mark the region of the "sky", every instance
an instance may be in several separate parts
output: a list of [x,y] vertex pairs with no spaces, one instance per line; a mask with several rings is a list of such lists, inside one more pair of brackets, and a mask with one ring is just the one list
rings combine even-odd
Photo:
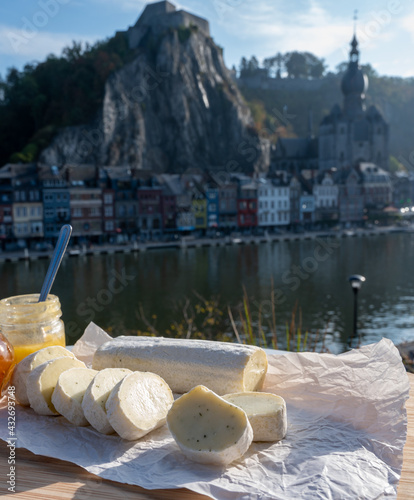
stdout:
[[[264,58],[294,50],[311,52],[324,59],[329,69],[335,70],[336,65],[348,59],[349,45],[354,29],[354,9],[358,8],[358,19],[356,25],[357,36],[360,42],[360,64],[370,63],[381,75],[414,77],[414,0],[357,0],[354,5],[342,0],[182,0],[174,2],[176,6],[210,20],[211,34],[215,42],[223,48],[226,65],[239,67],[241,56],[249,58],[254,55],[262,62]],[[25,64],[35,61],[42,61],[50,53],[60,55],[63,48],[71,44],[73,40],[92,43],[109,37],[135,23],[147,2],[139,0],[3,0],[0,5],[0,74],[3,78],[10,67],[23,68]]]

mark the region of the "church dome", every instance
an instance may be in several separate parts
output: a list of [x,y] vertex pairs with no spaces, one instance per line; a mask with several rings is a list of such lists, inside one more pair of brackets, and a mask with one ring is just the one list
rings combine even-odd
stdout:
[[354,35],[351,45],[350,60],[347,70],[344,75],[342,79],[341,86],[342,91],[345,96],[352,94],[365,94],[368,88],[368,79],[361,69],[358,63],[359,59],[358,43]]
[[347,95],[355,93],[358,94],[365,94],[368,88],[368,78],[358,66],[353,67],[352,68],[350,64],[342,79],[341,86],[342,91],[344,95]]

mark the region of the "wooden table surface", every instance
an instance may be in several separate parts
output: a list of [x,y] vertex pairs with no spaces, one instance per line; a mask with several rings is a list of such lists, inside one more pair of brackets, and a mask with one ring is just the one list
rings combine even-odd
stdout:
[[[5,442],[0,441],[0,494],[2,498],[12,498],[16,500],[88,500],[92,499],[107,500],[111,499],[132,500],[140,499],[177,500],[197,500],[210,498],[184,489],[170,490],[145,490],[139,487],[126,485],[102,479],[89,473],[80,467],[69,462],[38,456],[26,450],[20,448],[16,450],[16,480],[17,484],[16,493],[7,493],[7,474],[10,470],[7,461],[9,453]],[[414,499],[414,374],[409,374],[410,384],[410,398],[407,402],[408,426],[407,441],[404,450],[404,458],[402,474],[398,490],[398,500]]]

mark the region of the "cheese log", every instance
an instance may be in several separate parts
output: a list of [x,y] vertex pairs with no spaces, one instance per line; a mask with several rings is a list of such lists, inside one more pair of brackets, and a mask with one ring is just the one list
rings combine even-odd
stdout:
[[274,394],[269,393],[251,392],[230,394],[223,396],[225,400],[243,409],[246,413],[252,427],[254,436],[253,441],[278,441],[282,439],[286,436],[287,428],[287,418],[286,405],[283,398]]
[[164,380],[154,373],[137,371],[125,376],[114,388],[111,392],[106,403],[106,408],[108,420],[115,431],[123,438],[129,440],[136,440],[147,434],[151,431],[165,424],[168,412],[172,405],[174,400],[171,390]]
[[39,350],[29,355],[22,360],[15,366],[11,383],[15,388],[15,396],[20,405],[29,406],[30,404],[27,394],[26,386],[27,384],[27,377],[32,370],[41,364],[49,360],[65,356],[75,358],[75,356],[68,350],[61,346],[50,346]]
[[109,368],[99,371],[87,388],[82,403],[82,407],[84,415],[90,424],[98,431],[104,434],[111,434],[115,432],[108,420],[105,405],[110,394],[115,385],[123,379],[127,375],[131,373],[131,370],[120,368]]
[[86,390],[93,378],[99,372],[86,368],[71,368],[61,373],[59,377],[51,399],[53,405],[58,413],[65,417],[68,421],[77,426],[86,426],[90,424],[85,417],[82,408],[82,401]]
[[253,438],[253,431],[246,414],[242,409],[228,402],[207,388],[199,385],[175,401],[167,417],[167,425],[178,446],[189,459],[196,462],[224,466],[242,457],[249,447]]
[[218,394],[257,390],[261,388],[267,371],[267,358],[263,349],[253,346],[221,342],[190,339],[174,339],[155,337],[129,337],[121,336],[105,343],[99,347],[95,353],[93,361],[93,368],[99,370],[110,367],[121,367],[128,368],[134,371],[149,371],[160,375],[176,393],[183,393],[187,392],[196,385],[204,385]]
[[27,378],[27,393],[31,407],[33,408],[35,412],[41,415],[57,415],[58,413],[54,407],[51,400],[54,389],[58,381],[60,374],[66,370],[75,367],[86,367],[84,363],[76,359],[69,357],[60,357],[46,362],[33,369]]

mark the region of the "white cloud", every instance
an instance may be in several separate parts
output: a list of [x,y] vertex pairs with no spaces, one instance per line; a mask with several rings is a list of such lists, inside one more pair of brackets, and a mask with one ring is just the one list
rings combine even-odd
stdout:
[[73,40],[78,41],[93,43],[102,37],[91,35],[82,35],[74,33],[54,33],[36,30],[35,26],[31,31],[28,26],[25,29],[12,27],[13,26],[0,25],[0,54],[12,56],[19,58],[41,60],[51,53],[59,55],[64,47],[71,45]]
[[414,12],[413,12],[409,14],[404,16],[400,21],[400,25],[403,30],[407,32],[408,32],[414,42]]
[[152,3],[157,0],[148,1],[144,0],[93,0],[94,2],[100,4],[109,4],[121,9],[123,11],[131,11],[135,12],[139,11],[144,8],[147,3]]
[[325,57],[344,47],[344,54],[348,53],[349,42],[352,35],[352,27],[349,21],[334,17],[320,6],[316,0],[310,0],[302,12],[287,12],[286,3],[282,4],[278,2],[271,5],[267,0],[256,0],[255,2],[247,1],[238,8],[233,10],[227,20],[220,21],[223,28],[236,38],[250,39],[254,42],[261,41],[260,45],[261,57],[271,55],[279,51],[284,52],[295,50],[312,52],[321,57]]

